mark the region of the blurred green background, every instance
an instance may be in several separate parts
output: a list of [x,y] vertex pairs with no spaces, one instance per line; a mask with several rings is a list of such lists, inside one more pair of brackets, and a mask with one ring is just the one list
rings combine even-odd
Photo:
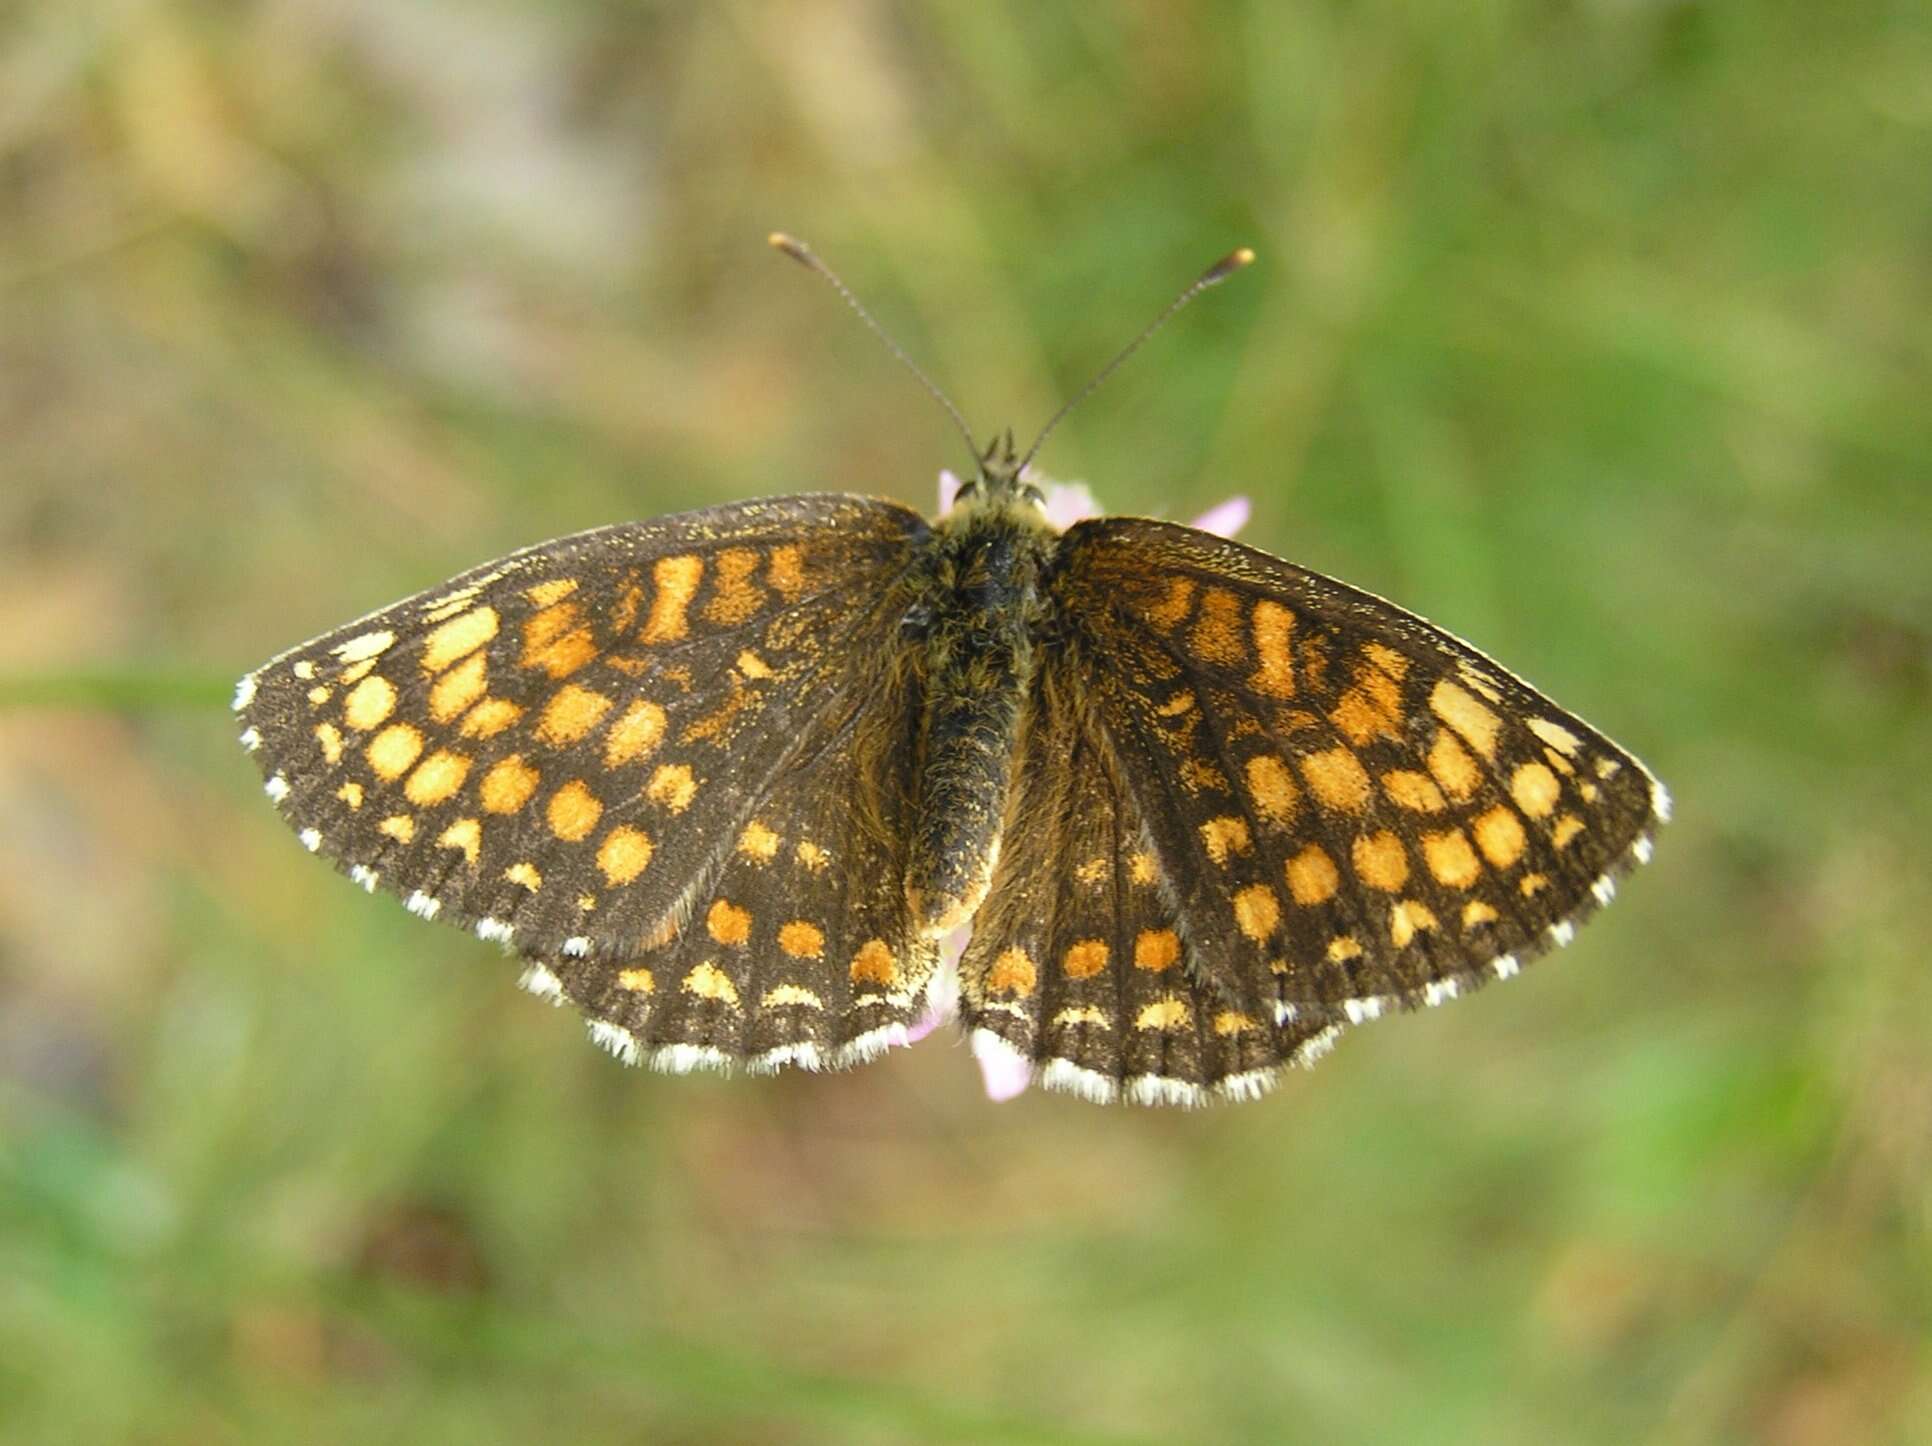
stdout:
[[[1158,1441],[1823,1443],[1932,1441],[1932,971],[1927,968],[1932,682],[1932,26],[1918,6],[1495,0],[1450,4],[593,4],[101,0],[0,11],[0,1437],[10,1440]],[[986,431],[1035,426],[1202,264],[1245,242],[1262,263],[1200,303],[1055,436],[1047,470],[1089,481],[1110,509],[1182,515],[1235,492],[1256,502],[1248,540],[1408,603],[1488,649],[1647,757],[1680,801],[1654,861],[1566,954],[1469,1003],[1364,1028],[1265,1103],[1178,1116],[1041,1096],[988,1104],[967,1051],[940,1038],[837,1078],[671,1079],[625,1071],[516,989],[498,951],[364,895],[304,853],[266,804],[226,712],[232,678],[288,644],[520,544],[611,520],[823,484],[926,502],[961,451],[945,420],[825,291],[763,246],[779,225],[812,240]]]

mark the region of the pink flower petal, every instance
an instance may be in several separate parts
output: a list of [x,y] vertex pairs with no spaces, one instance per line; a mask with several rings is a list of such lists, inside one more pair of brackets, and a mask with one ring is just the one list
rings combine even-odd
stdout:
[[1246,496],[1238,495],[1213,507],[1195,519],[1192,525],[1196,528],[1226,538],[1232,538],[1250,519],[1252,510],[1250,501]]
[[1090,490],[1082,484],[1051,483],[1046,488],[1045,514],[1049,522],[1058,530],[1063,531],[1080,520],[1100,516],[1102,510]]
[[1031,1068],[1028,1062],[1010,1046],[991,1036],[976,1034],[971,1047],[981,1070],[986,1094],[994,1102],[1005,1102],[1025,1092],[1031,1083]]
[[939,515],[943,516],[951,511],[963,481],[949,469],[943,469],[939,475]]

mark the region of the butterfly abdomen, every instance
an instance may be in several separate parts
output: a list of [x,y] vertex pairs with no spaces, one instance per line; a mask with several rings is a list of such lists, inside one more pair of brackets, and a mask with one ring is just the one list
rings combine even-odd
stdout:
[[935,532],[925,617],[926,700],[916,818],[905,889],[917,924],[927,936],[945,933],[969,919],[985,895],[997,858],[1022,709],[1037,661],[1034,641],[1042,608],[1039,579],[1054,538],[1022,503],[979,507],[957,514]]

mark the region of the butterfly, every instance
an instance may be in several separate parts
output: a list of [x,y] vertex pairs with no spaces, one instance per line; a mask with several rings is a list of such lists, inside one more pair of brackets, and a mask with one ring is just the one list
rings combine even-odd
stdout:
[[[1100,516],[1056,530],[1010,436],[983,451],[953,510],[935,522],[896,502],[835,492],[776,497],[593,530],[517,551],[283,653],[240,681],[234,705],[270,797],[306,847],[425,918],[454,922],[521,955],[525,988],[581,1010],[598,1044],[652,1067],[844,1068],[904,1042],[940,972],[941,940],[970,924],[958,971],[961,1021],[979,1042],[1026,1060],[1042,1084],[1096,1100],[1180,1105],[1260,1096],[1289,1065],[1312,1063],[1348,1025],[1458,996],[1562,944],[1650,851],[1669,794],[1635,757],[1456,637],[1380,598],[1238,543],[1162,520]],[[1163,313],[1245,261],[1237,252]]]

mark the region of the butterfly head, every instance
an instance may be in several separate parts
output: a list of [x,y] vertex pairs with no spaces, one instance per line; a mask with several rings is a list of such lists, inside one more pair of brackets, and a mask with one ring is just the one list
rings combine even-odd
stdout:
[[1025,478],[1027,460],[1018,453],[1012,431],[1008,429],[1003,436],[996,437],[983,453],[978,453],[976,475],[962,483],[955,497],[955,506],[1010,505],[1017,502],[1030,504],[1037,509],[1044,509],[1045,495],[1041,489]]

